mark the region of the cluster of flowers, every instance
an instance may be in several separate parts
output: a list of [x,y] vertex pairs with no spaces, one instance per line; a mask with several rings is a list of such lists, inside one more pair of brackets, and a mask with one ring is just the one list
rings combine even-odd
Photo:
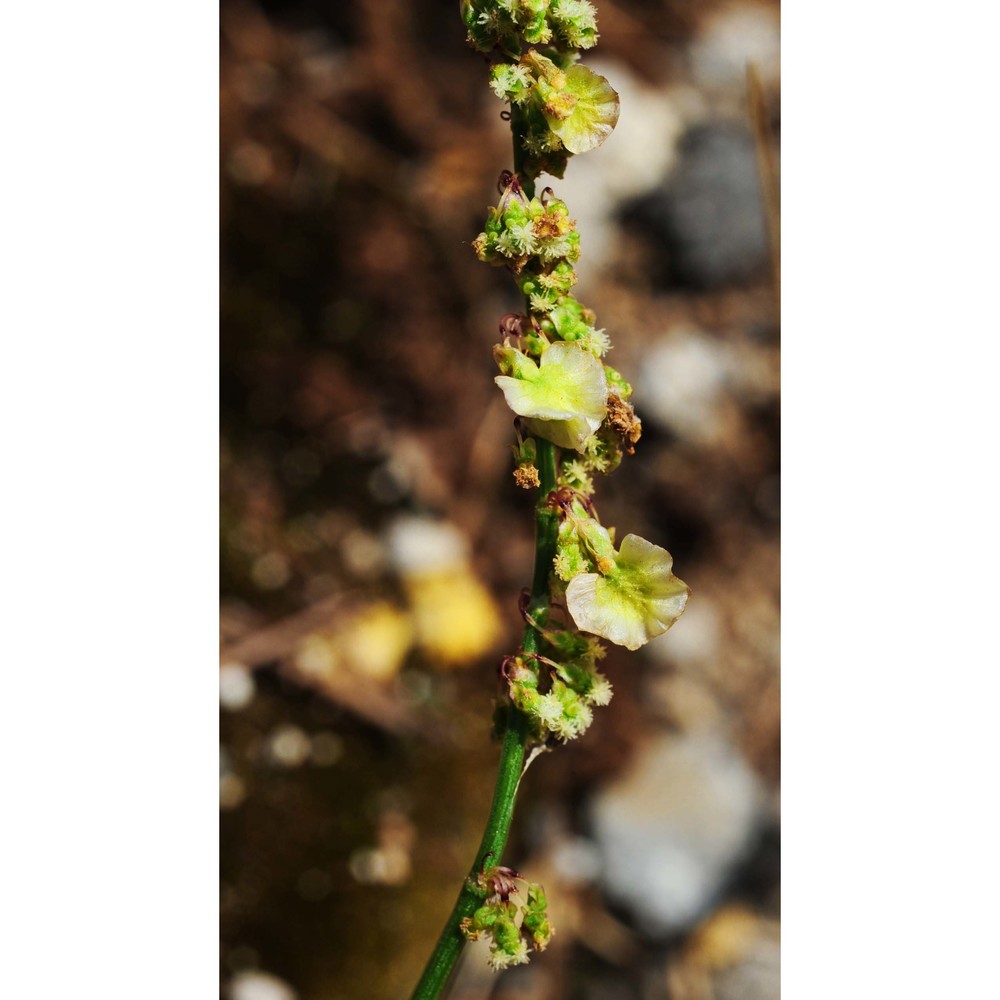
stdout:
[[511,895],[522,896],[517,883],[524,881],[518,873],[509,868],[497,866],[486,870],[470,881],[470,888],[484,900],[471,917],[465,918],[460,925],[462,932],[468,940],[476,940],[485,934],[490,938],[490,963],[494,970],[528,962],[530,944],[533,951],[543,951],[548,944],[554,932],[547,915],[547,900],[541,885],[525,882],[524,902],[518,903],[511,901]]
[[[526,489],[541,485],[537,456],[544,442],[559,449],[556,485],[541,501],[559,523],[549,581],[551,599],[565,606],[572,623],[554,622],[552,608],[521,610],[537,636],[535,647],[505,659],[500,670],[512,705],[531,721],[537,741],[567,741],[581,735],[592,724],[593,708],[610,702],[612,686],[596,666],[605,653],[601,638],[634,650],[669,629],[684,609],[689,588],[672,573],[672,558],[666,550],[630,533],[616,547],[614,530],[602,526],[593,503],[594,475],[612,472],[640,438],[641,424],[628,401],[633,388],[618,371],[603,361],[612,344],[593,312],[573,296],[580,239],[567,206],[548,189],[533,198],[533,180],[541,171],[562,178],[568,157],[600,146],[615,128],[619,113],[618,96],[605,78],[578,64],[577,49],[593,47],[597,39],[595,11],[587,0],[462,0],[462,15],[473,47],[495,55],[489,78],[494,93],[509,104],[521,180],[509,171],[500,176],[500,198],[473,246],[480,260],[509,269],[526,301],[526,314],[504,316],[494,355],[501,374],[495,379],[516,419],[515,480]],[[491,868],[469,884],[485,901],[461,926],[466,937],[491,936],[491,962],[496,969],[527,961],[529,940],[537,951],[545,947],[552,932],[541,887],[528,884],[524,905],[511,902],[519,876],[507,869]]]
[[518,275],[528,262],[534,259],[545,273],[541,287],[551,292],[568,291],[577,280],[571,264],[579,258],[579,235],[565,203],[546,194],[541,198],[526,199],[520,184],[512,174],[506,172],[500,176],[501,198],[498,206],[490,208],[484,231],[473,243],[473,247],[482,261],[509,266]]
[[[501,373],[495,380],[518,419],[519,440],[515,448],[516,480],[525,487],[538,485],[535,438],[545,439],[561,449],[556,490],[545,501],[560,519],[551,583],[552,596],[561,598],[577,629],[634,650],[669,629],[685,608],[689,588],[672,573],[672,558],[666,550],[630,533],[616,548],[614,530],[602,526],[593,503],[594,475],[612,472],[640,438],[641,424],[628,400],[633,389],[620,373],[602,360],[612,346],[606,331],[597,327],[595,314],[570,294],[577,277],[572,267],[579,255],[579,238],[566,205],[546,190],[541,197],[527,198],[516,176],[502,174],[500,202],[489,210],[485,231],[473,242],[480,260],[508,267],[526,297],[528,314],[504,316],[494,356]],[[583,733],[592,720],[592,707],[610,700],[610,685],[594,668],[600,644],[560,629],[550,632],[547,612],[544,621],[534,623],[544,639],[543,650],[505,660],[503,672],[514,704],[532,719],[540,735],[565,741]]]
[[520,54],[522,40],[531,45],[550,45],[562,49],[585,49],[593,47],[597,41],[596,10],[588,0],[462,0],[461,7],[462,18],[469,33],[469,42],[481,52],[490,52],[495,48],[512,55]]
[[619,96],[604,77],[574,62],[576,56],[549,50],[549,56],[531,48],[517,63],[497,63],[491,70],[491,87],[497,96],[511,104],[524,126],[523,143],[529,169],[562,177],[569,156],[598,148],[613,130],[619,117]]
[[484,52],[497,52],[507,57],[491,66],[490,85],[496,95],[511,105],[513,114],[517,115],[526,156],[525,167],[534,175],[543,171],[562,178],[568,157],[600,146],[614,128],[619,116],[619,97],[604,77],[578,64],[578,50],[592,47],[597,41],[596,12],[588,0],[463,0],[462,12],[472,46]]
[[609,704],[612,696],[611,684],[595,665],[605,656],[605,649],[599,640],[567,629],[550,628],[538,620],[532,620],[541,636],[541,653],[527,653],[505,658],[501,667],[501,673],[507,683],[512,703],[533,721],[538,739],[545,741],[551,736],[563,742],[579,737],[592,723],[592,707]]

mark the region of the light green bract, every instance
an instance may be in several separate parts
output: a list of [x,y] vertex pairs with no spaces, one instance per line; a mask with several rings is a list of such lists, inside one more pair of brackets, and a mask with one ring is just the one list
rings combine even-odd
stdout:
[[672,573],[672,557],[669,552],[634,534],[628,534],[622,541],[619,551],[605,573],[586,573],[575,576],[566,588],[567,607],[577,627],[632,650],[638,649],[651,639],[664,633],[674,624],[684,610],[689,594],[689,587]]
[[561,447],[582,451],[586,441],[601,425],[607,412],[608,388],[604,367],[594,355],[577,344],[558,342],[547,347],[538,365],[530,357],[511,347],[498,347],[494,354],[503,373],[494,380],[504,393],[507,404],[514,412],[525,419],[529,433],[538,435]]
[[599,147],[611,134],[619,118],[620,107],[618,94],[604,77],[581,65],[572,65],[563,71],[554,62],[532,50],[525,59],[539,74],[536,86],[542,112],[551,132],[555,134],[570,153],[579,154]]

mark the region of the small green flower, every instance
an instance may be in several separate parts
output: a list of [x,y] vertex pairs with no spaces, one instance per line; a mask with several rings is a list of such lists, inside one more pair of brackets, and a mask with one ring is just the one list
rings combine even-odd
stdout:
[[539,697],[539,702],[534,713],[538,721],[550,732],[563,742],[567,742],[580,736],[589,728],[593,718],[592,710],[586,699],[568,685],[559,679],[553,679],[550,691]]
[[586,443],[584,449],[584,460],[590,470],[603,474],[610,474],[620,465],[623,453],[617,433],[605,424]]
[[534,950],[541,951],[546,948],[554,932],[547,914],[547,898],[541,886],[532,882],[528,887],[527,902],[524,908],[522,931],[531,934]]
[[553,562],[553,569],[557,577],[566,584],[581,573],[587,572],[590,568],[589,564],[578,541],[574,538],[571,543],[560,545]]
[[[577,738],[588,729],[593,719],[593,706],[607,705],[612,695],[611,686],[607,679],[592,663],[593,656],[584,638],[577,636],[587,652],[576,659],[557,661],[548,657],[529,654],[505,658],[502,670],[513,705],[533,722],[536,737],[543,740],[552,736],[564,742]],[[558,651],[552,647],[553,654],[558,655]]]
[[616,393],[622,399],[628,399],[631,395],[633,390],[631,384],[615,369],[609,365],[605,365],[605,371],[610,389]]
[[521,63],[496,63],[490,71],[490,86],[497,97],[515,104],[521,104],[531,96],[531,89],[534,81],[530,69]]
[[526,419],[526,428],[530,434],[537,434],[561,447],[582,450],[585,442],[600,426],[607,412],[607,385],[603,366],[591,353],[573,344],[557,342],[543,352],[539,365],[526,355],[510,347],[495,348],[495,356],[503,374],[495,378],[513,412]]
[[576,282],[577,276],[571,264],[567,261],[561,261],[549,271],[538,276],[538,281],[543,289],[565,295]]
[[568,487],[580,493],[588,495],[594,493],[594,483],[585,464],[579,459],[570,459],[562,462],[558,479],[558,485]]
[[613,694],[611,685],[607,678],[593,666],[580,661],[569,661],[558,665],[557,674],[582,700],[588,706],[602,706],[609,703]]
[[572,296],[567,295],[560,299],[556,308],[552,310],[549,318],[553,330],[560,339],[568,341],[577,341],[585,337],[593,325],[596,318],[592,310],[588,309]]
[[586,307],[571,295],[563,295],[554,306],[547,309],[548,316],[541,324],[541,330],[552,338],[577,343],[598,357],[602,357],[612,348],[610,338],[604,330],[595,329],[596,316],[592,310]]
[[467,940],[477,940],[485,933],[491,940],[489,963],[496,970],[528,962],[527,945],[516,922],[520,909],[515,903],[493,897],[475,911],[472,917],[464,918],[459,927]]
[[562,297],[566,295],[576,282],[577,276],[570,261],[564,258],[543,273],[523,272],[518,279],[518,285],[522,294],[530,300],[532,311],[542,313],[550,312],[558,306]]
[[597,43],[596,10],[588,0],[550,0],[549,20],[558,41],[568,48],[591,48]]
[[689,595],[689,587],[672,573],[672,557],[666,550],[630,533],[624,538],[611,566],[600,566],[603,572],[582,574],[570,580],[566,592],[567,607],[578,628],[634,650],[669,629],[683,612]]
[[613,690],[611,685],[607,678],[602,674],[598,673],[593,682],[587,697],[590,704],[597,706],[605,706],[610,703],[613,694]]
[[[531,293],[528,297],[529,305],[532,312],[537,313],[545,313],[551,310],[554,305],[550,298],[541,293]],[[537,351],[537,347],[533,348]]]
[[532,88],[532,98],[521,106],[525,129],[522,147],[526,154],[524,165],[525,172],[535,176],[541,173],[546,173],[559,179],[564,176],[568,158],[572,155],[564,146],[561,140],[550,128],[537,99],[537,90]]
[[521,935],[517,927],[512,922],[504,921],[497,924],[494,928],[493,943],[488,961],[490,966],[497,972],[512,966],[527,963],[529,959],[527,943]]

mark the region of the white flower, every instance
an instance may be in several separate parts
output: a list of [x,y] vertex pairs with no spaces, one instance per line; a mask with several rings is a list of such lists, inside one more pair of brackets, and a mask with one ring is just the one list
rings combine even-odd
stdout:
[[549,263],[569,255],[572,251],[572,245],[567,235],[541,243],[543,244],[538,248],[538,253],[543,262]]
[[522,254],[530,254],[536,249],[537,241],[531,220],[520,223],[512,222],[508,224],[507,230],[514,245]]
[[597,674],[587,695],[588,702],[594,705],[603,706],[609,704],[613,694],[612,686],[606,677],[602,674]]
[[580,574],[571,580],[566,591],[567,607],[578,628],[634,650],[669,629],[684,610],[689,594],[688,586],[672,573],[672,558],[666,550],[630,533],[625,537],[612,567],[603,575],[595,573]]
[[555,731],[562,725],[563,717],[563,707],[561,703],[551,692],[539,697],[533,713],[538,720],[550,731]]
[[586,704],[579,701],[572,714],[563,713],[556,726],[552,727],[556,736],[565,743],[583,734],[589,727],[593,718],[592,709]]
[[546,313],[551,311],[554,307],[554,303],[539,293],[532,293],[530,296],[530,304],[532,312],[539,312]]
[[604,329],[592,329],[582,342],[598,357],[602,357],[610,351],[612,346],[610,337]]

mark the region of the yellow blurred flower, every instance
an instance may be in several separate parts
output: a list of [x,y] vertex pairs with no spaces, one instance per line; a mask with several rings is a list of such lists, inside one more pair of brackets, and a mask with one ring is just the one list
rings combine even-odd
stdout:
[[299,645],[295,658],[298,669],[308,676],[320,682],[343,668],[378,681],[387,681],[398,673],[413,642],[414,629],[410,615],[384,600],[361,607],[350,614],[336,630],[314,633],[306,637]]
[[501,630],[500,616],[492,597],[466,564],[431,571],[406,574],[404,582],[411,605],[418,644],[432,666],[461,667],[470,664],[489,652],[500,636]]

